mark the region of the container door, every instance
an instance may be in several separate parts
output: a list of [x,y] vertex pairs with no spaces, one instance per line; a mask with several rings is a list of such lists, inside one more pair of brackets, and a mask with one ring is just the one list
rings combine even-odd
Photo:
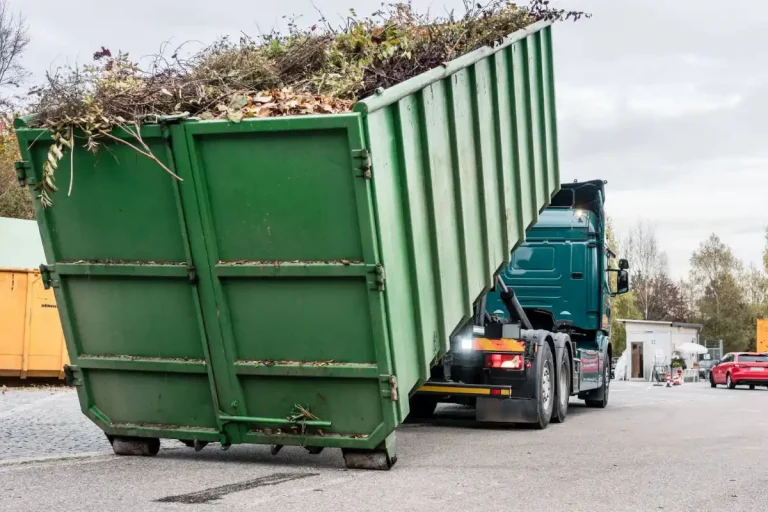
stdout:
[[205,322],[220,329],[210,337],[211,359],[218,379],[219,419],[241,441],[282,444],[375,447],[396,425],[394,402],[396,391],[388,347],[383,296],[385,278],[378,258],[367,159],[358,114],[315,117],[264,119],[239,123],[205,122],[184,124],[189,163],[199,207],[204,245],[195,255],[200,279]]
[[[55,176],[59,192],[53,196],[54,206],[43,209],[38,201],[35,209],[49,266],[40,277],[53,288],[72,365],[70,379],[77,387],[83,411],[109,434],[193,438],[214,441],[219,439],[218,405],[200,302],[199,285],[190,243],[197,211],[191,177],[176,169],[166,134],[158,125],[142,129],[142,140],[171,172],[179,172],[183,181],[175,180],[157,164],[123,143],[110,142],[95,156],[78,146],[73,156],[61,160]],[[36,130],[19,131],[22,158],[28,184],[34,187],[46,158],[51,137]],[[133,135],[117,132],[118,137],[135,142]],[[181,189],[189,190],[188,201],[182,202]]]

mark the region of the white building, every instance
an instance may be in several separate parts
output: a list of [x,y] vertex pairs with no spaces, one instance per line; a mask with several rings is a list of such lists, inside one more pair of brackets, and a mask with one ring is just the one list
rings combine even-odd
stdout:
[[41,263],[46,263],[40,233],[36,221],[0,217],[0,267],[5,268],[30,269],[38,268]]
[[[654,365],[670,365],[673,354],[678,347],[685,343],[700,343],[699,336],[703,325],[663,321],[629,320],[618,319],[626,326],[627,366],[626,376],[630,379],[650,380]],[[697,356],[689,354],[679,354],[684,357],[688,368],[691,368]]]

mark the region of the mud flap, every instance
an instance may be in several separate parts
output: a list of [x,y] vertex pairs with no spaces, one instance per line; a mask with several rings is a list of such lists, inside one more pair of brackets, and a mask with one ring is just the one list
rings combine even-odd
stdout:
[[476,419],[478,422],[499,423],[535,423],[538,419],[538,403],[536,399],[505,399],[483,398],[477,398],[476,413]]

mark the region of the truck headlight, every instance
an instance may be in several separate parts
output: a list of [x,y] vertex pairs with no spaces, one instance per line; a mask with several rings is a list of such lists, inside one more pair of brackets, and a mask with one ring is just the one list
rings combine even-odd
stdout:
[[460,345],[459,345],[461,350],[466,351],[470,351],[472,350],[474,345],[473,340],[473,338],[469,337],[462,337],[459,341]]

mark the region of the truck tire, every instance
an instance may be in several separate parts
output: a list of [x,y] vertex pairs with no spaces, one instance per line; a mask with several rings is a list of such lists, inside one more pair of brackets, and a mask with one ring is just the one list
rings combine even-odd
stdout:
[[551,421],[555,423],[563,423],[566,418],[568,409],[570,394],[570,362],[567,353],[565,353],[557,377],[556,397],[552,412]]
[[537,421],[533,423],[534,428],[541,429],[545,429],[548,425],[552,417],[554,404],[556,400],[555,391],[554,358],[548,343],[543,343],[538,350],[538,355],[541,359],[537,367],[537,384],[536,388],[537,400]]
[[432,417],[435,411],[438,401],[437,397],[426,395],[420,395],[419,394],[412,396],[409,400],[410,412],[407,419],[411,420],[428,419]]
[[590,392],[587,397],[597,395],[598,399],[587,398],[585,402],[588,407],[599,408],[605,408],[608,404],[610,385],[610,357],[606,353],[603,371],[603,382],[602,387],[594,392]]

